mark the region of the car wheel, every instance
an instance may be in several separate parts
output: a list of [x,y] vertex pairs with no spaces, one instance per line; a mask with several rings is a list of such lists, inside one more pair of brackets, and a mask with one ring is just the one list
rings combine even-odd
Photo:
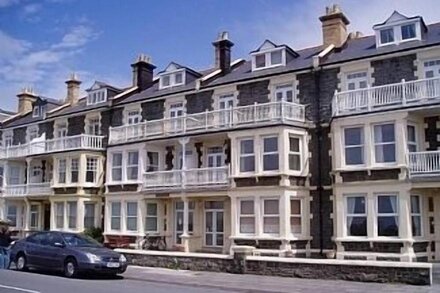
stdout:
[[70,278],[76,277],[77,273],[77,263],[75,259],[73,258],[69,258],[65,261],[64,268],[64,276]]
[[18,254],[16,259],[15,261],[17,270],[20,271],[27,271],[27,261],[26,257],[23,253],[19,253],[21,254]]

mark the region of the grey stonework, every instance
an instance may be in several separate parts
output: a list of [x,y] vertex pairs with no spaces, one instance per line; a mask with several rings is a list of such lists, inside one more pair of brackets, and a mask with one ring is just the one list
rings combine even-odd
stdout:
[[111,122],[111,110],[101,111],[101,123],[100,132],[103,137],[104,135],[103,143],[103,147],[106,148],[108,144],[109,129]]
[[345,182],[367,181],[369,180],[373,181],[378,180],[397,180],[399,179],[400,169],[389,169],[387,170],[370,170],[370,174],[369,175],[367,171],[354,171],[340,172],[340,176],[342,177],[344,183]]
[[269,80],[262,80],[264,81],[253,82],[245,84],[237,85],[237,89],[239,93],[237,98],[238,100],[238,106],[244,106],[251,105],[255,103],[269,103],[269,96],[270,92],[268,88],[269,84]]
[[166,153],[165,160],[166,170],[172,170],[173,168],[174,149],[174,146],[167,146],[166,149]]
[[108,187],[108,191],[109,193],[128,192],[136,192],[138,189],[138,184],[125,184],[123,185],[109,185]]
[[116,127],[124,125],[123,124],[123,108],[114,108],[116,109],[112,109],[111,118],[110,123],[112,127]]
[[280,178],[280,176],[269,176],[267,177],[259,177],[258,180],[254,177],[244,178],[235,178],[235,183],[237,187],[241,187],[262,186],[279,186]]
[[40,123],[39,126],[39,134],[40,136],[45,133],[45,134],[46,139],[53,139],[54,135],[54,122],[52,121],[47,121],[49,122]]
[[26,127],[19,127],[21,128],[17,128],[13,129],[13,145],[25,144],[26,142]]
[[68,118],[68,134],[66,135],[71,136],[78,135],[84,133],[85,127],[85,116],[83,115],[79,116],[76,116]]
[[427,124],[427,128],[425,130],[425,139],[427,143],[428,141],[428,146],[427,151],[437,150],[440,145],[440,143],[437,139],[437,135],[439,135],[440,133],[440,129],[437,129],[437,122],[439,121],[439,117],[437,116],[433,116],[435,117],[425,117],[424,120],[425,124]]
[[363,282],[394,283],[401,283],[417,285],[430,285],[432,281],[431,278],[431,269],[427,267],[413,267],[401,266],[397,267],[392,264],[383,264],[379,266],[367,264],[362,265],[356,264],[345,264],[321,263],[313,264],[297,259],[293,262],[286,262],[267,260],[249,260],[244,253],[236,253],[233,258],[219,258],[160,255],[156,255],[132,253],[123,252],[126,257],[129,264],[133,265],[153,267],[162,267],[171,269],[201,271],[224,272],[238,274],[248,274],[272,276],[315,279],[340,280]]
[[162,119],[164,118],[165,104],[165,100],[157,100],[159,101],[146,102],[141,104],[142,112],[142,119],[147,121],[152,120]]
[[[322,190],[321,197],[320,199],[318,190],[311,190],[310,195],[313,199],[310,205],[310,211],[313,216],[310,222],[310,231],[312,239],[311,244],[312,249],[321,249],[321,240],[322,242],[322,249],[334,249],[334,245],[331,239],[333,235],[333,221],[330,217],[330,215],[333,211],[333,204],[329,197],[333,194],[331,190]],[[319,202],[321,199],[321,212],[319,206]],[[321,225],[321,217],[322,219],[322,232],[320,227]]]
[[388,84],[401,82],[403,78],[407,81],[414,80],[416,79],[415,73],[417,69],[413,62],[417,59],[416,53],[411,55],[401,56],[379,60],[373,61],[370,63],[374,70],[372,77],[374,78],[374,82],[373,86],[378,86]]
[[403,243],[381,242],[373,242],[372,244],[368,241],[364,241],[366,242],[343,242],[341,243],[344,248],[345,251],[358,252],[368,252],[389,253],[400,253],[402,248],[403,248]]
[[186,100],[186,113],[189,114],[198,113],[206,111],[206,110],[211,111],[213,110],[213,101],[212,97],[214,92],[215,91],[211,90],[209,91],[205,91],[187,95],[185,96]]

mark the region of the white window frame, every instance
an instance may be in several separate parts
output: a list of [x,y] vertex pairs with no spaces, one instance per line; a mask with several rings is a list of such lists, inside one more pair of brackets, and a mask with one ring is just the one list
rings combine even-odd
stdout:
[[[281,229],[280,208],[280,198],[278,197],[263,197],[260,199],[261,215],[261,232],[263,235],[278,236],[280,235]],[[278,219],[278,232],[265,232],[265,219],[267,219],[268,218]],[[265,209],[266,201],[277,201],[278,205],[278,213],[276,214],[267,214],[265,213]]]
[[[280,141],[279,136],[280,135],[277,134],[273,135],[264,135],[260,137],[261,153],[261,159],[260,157],[261,163],[261,171],[264,173],[278,173],[280,170],[280,151],[279,153],[280,145]],[[278,168],[271,170],[265,170],[264,161],[264,157],[267,156],[272,156],[274,155],[278,156],[277,157],[278,163]],[[270,151],[266,152],[264,145],[265,138],[266,139],[276,139],[277,145],[277,150],[275,151]],[[254,154],[255,152],[255,143],[254,145]],[[242,155],[241,152],[240,155]]]
[[[273,102],[279,102],[284,101],[282,102],[298,103],[297,97],[296,94],[296,89],[294,81],[289,83],[275,84],[273,87],[273,94],[272,96]],[[292,92],[292,101],[288,101],[287,94],[288,90]],[[278,98],[278,94],[281,93],[281,97],[280,101]]]
[[[110,182],[121,182],[125,179],[123,177],[124,175],[123,169],[124,161],[123,163],[124,158],[124,154],[122,151],[118,151],[110,154],[111,162],[110,169],[111,167],[110,174]],[[113,171],[115,170],[120,170],[120,178],[119,180],[115,180],[115,178],[113,178]],[[115,167],[115,163],[114,156],[116,155],[120,155],[121,159],[120,165],[116,165]]]
[[[438,78],[440,75],[440,58],[434,58],[432,59],[428,59],[423,61],[423,78]],[[433,72],[433,76],[431,77],[426,77],[427,73],[427,72],[431,71]]]
[[[63,185],[67,184],[68,182],[67,173],[68,175],[67,168],[68,162],[68,158],[57,158],[57,183]],[[59,175],[64,174],[64,182],[61,182],[60,180],[61,176]],[[61,162],[64,162],[64,167],[62,170],[61,167]],[[62,171],[64,172],[61,172]]]
[[[265,69],[277,67],[286,65],[286,48],[284,47],[275,47],[277,48],[272,48],[265,50],[258,51],[251,54],[252,64],[252,71],[264,70]],[[281,51],[281,63],[273,64],[272,65],[271,54],[272,53],[277,51]],[[265,57],[265,66],[261,67],[257,67],[256,60],[257,56],[261,56],[262,55],[266,56]]]
[[[68,160],[70,164],[69,172],[70,171],[69,181],[71,184],[75,184],[79,183],[80,177],[80,158],[76,157],[72,157]],[[77,181],[74,182],[72,179],[74,177],[72,176],[73,172],[77,172]],[[76,164],[72,163],[76,160]]]
[[13,131],[11,130],[5,130],[3,134],[3,146],[5,147],[9,147],[13,146]]
[[[96,211],[97,203],[95,202],[84,202],[84,217],[83,221],[84,229],[86,229],[91,228],[96,226]],[[93,217],[89,216],[88,217],[87,210],[86,206],[93,206],[93,210],[92,208],[93,213]],[[91,218],[93,219],[91,227],[87,227],[86,223],[89,218]]]
[[[68,201],[66,202],[67,216],[67,228],[70,230],[76,230],[78,227],[78,202],[76,201]],[[73,205],[75,208],[76,213],[70,213],[72,212],[71,209]]]
[[[305,231],[304,232],[305,229],[304,224],[305,226],[305,222],[303,218],[304,214],[304,199],[302,198],[294,197],[290,197],[290,199],[289,204],[291,208],[291,202],[294,201],[298,201],[300,206],[300,214],[294,214],[290,207],[289,226],[290,235],[294,237],[303,236]],[[301,223],[300,224],[301,233],[294,233],[292,230],[292,218],[299,218]]]
[[[238,222],[237,233],[239,235],[246,235],[248,236],[253,235],[251,236],[257,235],[258,232],[257,225],[256,202],[257,198],[240,198],[237,200],[238,204],[238,208],[237,206],[238,214],[237,212],[238,219],[237,224]],[[254,222],[253,227],[254,225],[254,233],[245,233],[241,232],[241,222],[242,218],[253,218]],[[242,214],[241,207],[241,203],[245,201],[249,201],[253,203],[253,214]]]
[[[422,30],[422,25],[420,19],[414,20],[402,20],[391,24],[387,24],[379,26],[375,28],[376,34],[376,43],[378,47],[398,44],[410,41],[417,40],[421,40]],[[408,25],[412,24],[416,25],[415,26],[415,37],[406,39],[403,39],[402,34],[402,27]],[[382,43],[381,35],[381,31],[385,30],[390,29],[393,31],[394,40],[391,42]]]
[[[362,125],[349,125],[351,126],[342,127],[341,137],[342,141],[343,154],[342,165],[345,167],[354,167],[365,166],[366,164],[366,152],[365,131],[365,127]],[[361,133],[361,144],[357,145],[346,145],[345,130],[348,129],[360,129]],[[360,164],[347,164],[346,158],[347,150],[347,149],[351,149],[349,148],[361,148],[362,152],[362,163]],[[374,132],[373,135],[374,136]],[[374,141],[374,137],[373,138]]]
[[[303,150],[304,152],[303,142],[304,136],[298,135],[293,133],[289,133],[288,136],[288,145],[287,164],[287,168],[289,172],[296,173],[298,174],[302,172],[304,168],[303,157]],[[290,155],[299,156],[300,168],[299,170],[294,170],[290,168]],[[299,148],[299,152],[293,151],[291,150],[290,143],[290,138],[298,139]]]
[[[146,153],[146,167],[145,172],[155,172],[160,170],[161,153],[159,151],[149,150]],[[157,164],[156,164],[150,160],[149,153],[153,154],[157,154]]]
[[[239,155],[238,162],[238,172],[241,174],[248,174],[257,172],[257,166],[256,161],[257,159],[255,141],[256,143],[256,138],[254,137],[242,137],[237,140],[238,142]],[[248,171],[241,171],[241,160],[242,158],[246,158],[249,157],[253,157],[254,161],[254,170]],[[242,147],[241,145],[242,141],[246,141],[248,140],[252,140],[253,144],[253,152],[251,153],[242,153]]]
[[[413,123],[409,123],[407,124],[406,133],[407,151],[410,152],[410,148],[409,147],[410,145],[414,147],[416,153],[418,150],[418,132],[417,125]],[[409,131],[408,131],[410,127],[414,128],[414,141],[410,141],[409,138]]]
[[[368,217],[369,210],[368,209],[368,194],[358,193],[360,194],[344,194],[343,198],[344,210],[344,225],[343,229],[345,238],[346,237],[353,238],[357,238],[361,239],[368,238],[368,228],[369,224]],[[366,221],[366,235],[364,236],[348,235],[349,234],[348,229],[348,218],[351,217],[365,217]],[[364,198],[365,212],[363,213],[349,213],[348,208],[348,198],[357,198],[355,197],[360,197]]]
[[31,125],[27,127],[27,141],[30,142],[35,139],[39,137],[39,128],[38,124],[34,125]]
[[137,107],[130,107],[125,109],[124,113],[125,121],[125,125],[136,125],[142,122],[142,110],[140,107],[136,106]]
[[[354,90],[352,91],[363,89],[365,89],[369,87],[369,83],[368,70],[367,69],[363,70],[352,71],[344,73],[346,90],[349,91]],[[355,87],[354,89],[349,89],[349,85],[351,84],[354,83]],[[361,87],[361,82],[365,82],[365,87]]]
[[[19,227],[18,218],[19,220],[18,214],[19,206],[16,204],[7,204],[6,213],[6,217],[9,221],[10,218],[15,218],[15,221],[10,221],[13,223],[15,222],[15,226],[14,224],[13,227]],[[15,213],[11,213],[10,210],[11,207],[14,207],[15,209]]]
[[[138,219],[139,210],[138,212],[139,204],[137,201],[126,201],[125,204],[125,230],[128,232],[137,232],[139,228]],[[130,204],[135,204],[136,206],[136,210],[135,208],[136,214],[134,215],[129,215],[128,210],[128,205]],[[134,228],[136,229],[129,229],[129,220],[133,220],[134,219],[136,227]]]
[[106,102],[107,100],[107,89],[105,88],[101,88],[103,89],[94,90],[89,92],[87,98],[87,105],[94,105]]
[[[121,231],[123,226],[122,220],[122,216],[123,202],[121,201],[109,201],[109,208],[110,220],[109,227],[111,231]],[[113,212],[113,204],[119,204],[119,215],[114,215]],[[118,229],[114,229],[112,226],[113,219],[119,219],[119,225]]]
[[[31,203],[30,206],[29,226],[32,229],[38,229],[40,225],[40,205],[38,204]],[[33,219],[34,216],[36,225],[32,225]],[[33,207],[36,207],[36,210],[32,210]]]
[[[373,161],[375,165],[394,165],[397,163],[398,157],[397,159],[398,152],[397,148],[396,135],[396,123],[395,121],[391,121],[389,122],[383,122],[374,124],[373,123],[371,128],[372,132],[373,153]],[[392,124],[394,128],[394,141],[390,142],[376,142],[375,139],[375,127],[378,126],[390,125],[388,124]],[[377,162],[376,157],[376,146],[384,146],[387,145],[394,145],[395,152],[394,154],[394,158],[395,160],[391,162]]]
[[[90,135],[101,135],[101,115],[97,114],[99,115],[91,115],[86,117],[85,132]],[[97,126],[97,130],[96,128]]]
[[[144,229],[146,233],[158,233],[159,231],[159,206],[158,202],[148,201],[146,201],[145,204],[145,225]],[[147,223],[149,219],[155,219],[156,223],[156,228],[153,230],[147,230]],[[152,215],[148,213],[148,206],[150,205],[155,205],[156,207],[156,214],[154,215]]]
[[[411,231],[413,238],[422,238],[424,237],[423,213],[423,203],[422,196],[418,194],[411,194],[410,197],[410,207],[411,227]],[[412,229],[412,225],[413,217],[418,217],[420,222],[420,235],[414,235],[414,231]],[[412,199],[413,197],[417,197],[419,206],[419,212],[413,212],[411,204],[412,203]]]
[[[126,181],[129,182],[138,182],[140,179],[139,180],[140,161],[141,159],[139,150],[128,150],[126,153],[125,167]],[[137,153],[138,159],[136,164],[130,164],[129,160],[130,154],[131,153]],[[137,168],[137,174],[136,179],[129,178],[129,169],[131,169],[132,168]]]
[[[85,184],[96,184],[98,183],[98,179],[99,161],[99,157],[93,156],[86,156],[86,167],[85,178],[84,180]],[[87,181],[87,174],[88,172],[92,172],[94,181],[92,182]]]
[[[179,245],[183,244],[182,243],[181,239],[178,234],[183,234],[183,232],[184,226],[182,221],[182,230],[177,230],[177,227],[178,213],[182,213],[182,220],[183,222],[184,212],[184,204],[182,201],[175,201],[173,202],[174,210],[174,240],[175,244]],[[191,236],[193,234],[195,229],[194,224],[195,224],[194,220],[195,220],[194,216],[195,208],[195,202],[193,201],[189,201],[188,204],[188,232]],[[189,225],[190,221],[190,219],[192,219],[191,221],[193,225],[191,230]],[[180,208],[176,205],[180,202],[182,203],[182,207]]]
[[54,129],[54,137],[56,138],[60,138],[67,137],[68,133],[68,121],[67,119],[63,119],[55,122]]
[[[375,228],[376,235],[374,236],[381,238],[399,238],[400,236],[401,229],[399,221],[401,215],[399,214],[400,210],[400,206],[399,197],[398,193],[379,193],[375,194],[375,203],[376,213],[375,218],[376,230]],[[379,217],[393,217],[391,216],[397,217],[398,236],[380,236],[379,233]],[[380,196],[395,196],[396,198],[396,213],[379,213],[379,209],[378,200]]]
[[[66,203],[63,201],[56,201],[55,203],[54,201],[54,205],[55,223],[55,229],[60,230],[65,228],[65,221],[66,207]],[[62,212],[61,216],[59,213],[58,206],[60,206],[63,208],[59,211],[63,211]],[[58,225],[58,220],[61,220],[61,225]]]

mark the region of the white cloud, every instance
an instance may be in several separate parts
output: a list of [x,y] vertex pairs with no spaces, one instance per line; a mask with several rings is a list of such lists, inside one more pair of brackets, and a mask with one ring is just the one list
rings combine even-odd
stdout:
[[31,15],[36,13],[40,11],[42,7],[42,5],[38,3],[33,3],[31,4],[25,5],[23,8],[23,13],[26,15]]
[[279,6],[272,5],[271,2],[258,2],[265,8],[263,14],[258,16],[258,19],[254,19],[249,23],[238,22],[235,26],[235,32],[240,43],[253,46],[245,49],[255,49],[263,40],[267,38],[279,43],[285,43],[296,49],[319,45],[321,44],[321,24],[318,18],[325,13],[325,7],[337,2],[351,22],[348,28],[351,31],[360,31],[367,35],[373,34],[372,26],[377,23],[383,22],[395,9],[408,16],[421,15],[428,24],[432,22],[439,21],[438,11],[434,8],[438,6],[438,0],[421,0],[417,1],[409,0],[375,0],[363,1],[341,0],[337,1],[331,0],[315,0],[313,1],[289,1],[281,10]]
[[[0,106],[13,110],[15,109],[16,100],[14,98],[18,91],[25,86],[32,86],[37,93],[59,99],[64,98],[65,94],[65,86],[64,81],[73,70],[74,57],[81,53],[87,44],[96,38],[97,35],[92,28],[82,24],[74,27],[65,34],[58,43],[51,44],[43,48],[37,49],[29,42],[15,38],[0,30],[0,98],[6,102]],[[84,78],[91,74],[82,71]]]

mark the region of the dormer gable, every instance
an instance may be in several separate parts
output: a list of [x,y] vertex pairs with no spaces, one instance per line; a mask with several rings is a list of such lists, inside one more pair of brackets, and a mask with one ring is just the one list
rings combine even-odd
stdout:
[[296,52],[286,45],[277,45],[269,40],[265,40],[256,50],[250,53],[252,60],[252,71],[260,70],[270,68],[281,66],[285,66],[290,60],[299,56]]
[[197,78],[201,77],[201,74],[187,67],[178,64],[172,61],[165,69],[158,74],[159,80],[159,89],[164,89],[184,85]]
[[32,115],[33,118],[44,118],[46,114],[47,110],[47,101],[46,101],[40,97],[37,97],[37,98],[33,104]]
[[395,10],[388,19],[383,23],[374,25],[373,28],[375,30],[376,38],[376,46],[378,47],[390,45],[396,45],[404,42],[416,40],[421,40],[423,36],[427,29],[422,17],[418,16],[408,17],[402,14]]
[[93,85],[90,88],[86,89],[87,95],[87,105],[93,105],[107,102],[109,98],[110,99],[114,96],[122,92],[122,90],[100,81],[95,81]]

